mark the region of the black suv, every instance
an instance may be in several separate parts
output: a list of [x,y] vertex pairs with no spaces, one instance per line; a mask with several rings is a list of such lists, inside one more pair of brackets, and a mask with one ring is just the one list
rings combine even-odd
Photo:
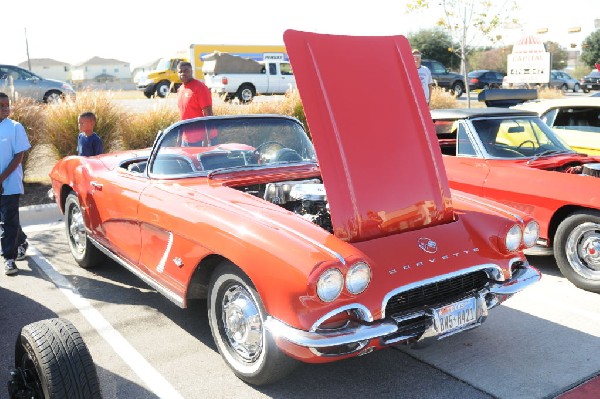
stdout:
[[441,63],[435,60],[423,59],[421,65],[425,66],[430,70],[433,79],[438,86],[450,91],[454,93],[455,97],[458,98],[465,92],[465,84],[463,76],[457,73],[451,72]]

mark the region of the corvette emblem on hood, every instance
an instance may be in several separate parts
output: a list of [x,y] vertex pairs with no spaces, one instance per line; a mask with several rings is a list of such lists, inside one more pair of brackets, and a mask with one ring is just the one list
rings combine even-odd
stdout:
[[434,241],[428,238],[419,238],[418,243],[419,248],[428,253],[432,254],[437,252],[437,243]]

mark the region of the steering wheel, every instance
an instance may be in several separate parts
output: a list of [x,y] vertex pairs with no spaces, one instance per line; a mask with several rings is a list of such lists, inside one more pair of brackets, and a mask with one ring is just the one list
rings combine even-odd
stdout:
[[521,149],[522,146],[527,143],[530,143],[532,148],[533,148],[535,147],[535,143],[531,140],[526,140],[524,141],[517,146],[517,150]]
[[268,163],[272,161],[278,151],[286,147],[279,142],[275,141],[268,141],[263,143],[256,147],[255,152],[258,156],[260,161],[264,163]]

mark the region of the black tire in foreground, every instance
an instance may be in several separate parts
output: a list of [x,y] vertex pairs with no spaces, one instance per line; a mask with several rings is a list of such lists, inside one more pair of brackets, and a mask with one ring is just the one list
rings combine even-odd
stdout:
[[105,260],[104,254],[94,246],[87,236],[87,233],[82,211],[77,194],[72,191],[67,197],[65,204],[65,227],[70,249],[73,257],[82,268],[90,268],[95,266]]
[[556,232],[554,243],[554,253],[559,269],[566,278],[577,287],[592,292],[600,293],[600,239],[600,212],[590,210],[575,212],[561,222]]
[[297,366],[298,361],[287,356],[278,348],[272,335],[265,327],[266,313],[259,295],[247,276],[231,262],[224,261],[215,271],[210,281],[208,299],[208,315],[211,331],[219,352],[228,365],[239,378],[251,384],[260,386],[270,384],[288,375]]
[[95,366],[88,349],[78,331],[69,320],[58,318],[53,318],[32,323],[23,327],[17,340],[15,351],[15,369],[12,373],[12,380],[8,383],[10,399],[31,398],[37,398],[53,399],[58,398],[81,399],[98,399],[102,397]]

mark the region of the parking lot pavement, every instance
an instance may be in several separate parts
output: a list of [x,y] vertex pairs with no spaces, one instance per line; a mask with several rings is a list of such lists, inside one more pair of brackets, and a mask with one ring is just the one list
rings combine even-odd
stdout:
[[[74,263],[70,255],[57,209],[35,210],[38,220],[51,220],[49,224],[30,223],[24,226],[35,251],[71,285],[67,291],[79,293],[108,324],[105,328],[112,329],[149,364],[177,395],[187,398],[206,397],[335,397],[361,396],[425,398],[533,398],[590,399],[598,396],[581,396],[599,390],[600,354],[600,296],[577,289],[560,275],[551,257],[530,257],[530,261],[544,273],[541,281],[490,312],[488,320],[480,327],[419,349],[402,346],[346,361],[320,365],[303,365],[283,383],[258,389],[245,384],[233,376],[216,351],[206,320],[206,308],[199,304],[184,310],[176,307],[118,265],[111,263],[92,271],[83,270]],[[40,258],[33,257],[18,265],[24,270],[15,278],[0,280],[0,356],[0,373],[6,375],[17,331],[23,323],[46,317],[67,317],[77,326],[89,347],[97,367],[105,397],[160,397],[143,374],[107,340],[82,311],[59,292],[61,287],[47,276]],[[0,399],[4,399],[4,393],[0,387]],[[14,313],[14,303],[20,311]]]

